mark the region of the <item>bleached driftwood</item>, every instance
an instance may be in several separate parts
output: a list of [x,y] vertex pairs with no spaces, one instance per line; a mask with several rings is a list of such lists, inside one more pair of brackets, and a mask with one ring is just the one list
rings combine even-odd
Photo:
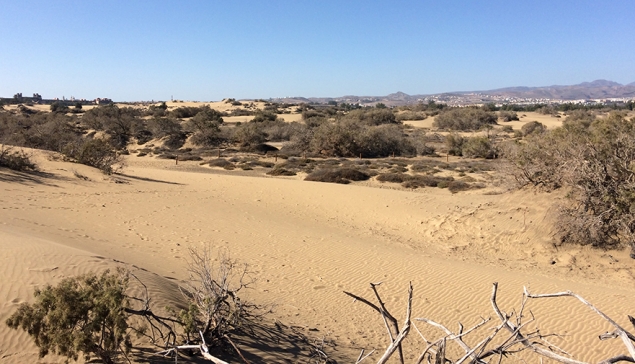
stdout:
[[[399,331],[396,319],[387,310],[376,288],[380,283],[370,285],[379,303],[378,306],[363,298],[348,292],[344,293],[364,303],[382,315],[390,340],[390,345],[377,363],[385,363],[396,350],[401,349],[401,345],[413,325],[426,345],[423,351],[414,362],[418,364],[425,361],[429,364],[454,364],[475,363],[482,364],[496,362],[500,364],[503,358],[527,350],[547,358],[566,364],[588,364],[574,359],[568,353],[549,342],[548,338],[558,335],[550,334],[542,334],[538,329],[528,330],[527,327],[536,320],[531,312],[526,316],[524,312],[528,299],[536,299],[562,297],[574,297],[599,315],[616,329],[598,337],[602,340],[619,337],[626,347],[628,354],[615,355],[601,361],[600,364],[611,364],[623,361],[635,363],[635,336],[621,326],[582,297],[570,291],[548,294],[530,294],[525,287],[519,312],[504,313],[499,307],[497,301],[498,283],[494,282],[490,300],[494,312],[500,321],[498,325],[489,328],[488,332],[475,346],[470,346],[462,339],[469,334],[473,334],[491,320],[483,318],[474,326],[465,331],[463,325],[459,322],[459,331],[455,333],[445,326],[427,318],[418,318],[414,319],[444,331],[444,336],[434,341],[429,341],[410,320],[412,299],[412,287],[410,283],[406,319],[403,330]],[[449,360],[446,356],[446,347],[451,342],[455,342],[466,353],[458,358]],[[355,363],[359,363],[370,356],[372,352],[365,356],[363,349]],[[404,363],[403,352],[399,350],[401,363]],[[631,323],[635,327],[635,318],[628,316]],[[507,336],[500,337],[502,332],[508,332]]]

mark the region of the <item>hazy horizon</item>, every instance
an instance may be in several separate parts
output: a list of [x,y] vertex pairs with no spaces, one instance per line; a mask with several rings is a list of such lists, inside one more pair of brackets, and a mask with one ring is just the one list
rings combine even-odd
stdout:
[[218,100],[229,97],[240,99],[299,97],[381,96],[400,91],[410,95],[483,90],[522,86],[571,85],[601,79],[627,84],[635,81],[635,40],[631,35],[635,29],[630,16],[635,13],[635,2],[625,0],[608,3],[562,1],[556,3],[541,1],[520,4],[496,1],[475,4],[452,1],[440,3],[410,1],[370,3],[356,1],[308,3],[285,1],[265,3],[251,1],[214,3],[202,1],[170,2],[139,1],[85,2],[64,1],[52,3],[40,1],[6,2],[0,17],[0,30],[7,34],[0,59],[0,95],[9,96],[21,91],[26,97],[36,92],[47,98],[86,98],[107,97],[116,100]]

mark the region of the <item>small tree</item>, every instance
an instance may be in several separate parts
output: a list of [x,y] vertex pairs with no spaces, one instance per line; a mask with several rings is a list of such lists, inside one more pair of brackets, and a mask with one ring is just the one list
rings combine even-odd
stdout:
[[55,287],[48,285],[42,290],[36,289],[34,294],[36,302],[32,304],[22,303],[14,314],[7,319],[6,324],[12,329],[24,329],[35,341],[41,358],[52,352],[76,361],[81,353],[88,361],[94,355],[104,363],[112,363],[119,354],[128,352],[131,346],[125,309],[129,301],[125,294],[128,284],[128,277],[121,272],[114,274],[106,271],[99,276],[93,273],[64,279]]

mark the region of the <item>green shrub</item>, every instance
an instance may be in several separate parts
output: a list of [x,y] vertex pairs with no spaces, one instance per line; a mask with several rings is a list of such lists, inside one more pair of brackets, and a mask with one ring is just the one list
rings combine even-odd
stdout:
[[514,132],[514,131],[513,127],[509,125],[506,125],[501,128],[501,131],[506,132]]
[[121,352],[127,352],[131,346],[125,309],[129,305],[126,291],[128,284],[128,277],[111,273],[107,271],[98,276],[93,273],[64,279],[55,287],[48,285],[41,289],[35,288],[35,304],[22,303],[15,312],[7,319],[6,324],[13,329],[21,329],[27,332],[34,340],[39,349],[40,358],[52,353],[64,356],[76,361],[81,353],[88,362],[94,355],[104,363],[112,363]]

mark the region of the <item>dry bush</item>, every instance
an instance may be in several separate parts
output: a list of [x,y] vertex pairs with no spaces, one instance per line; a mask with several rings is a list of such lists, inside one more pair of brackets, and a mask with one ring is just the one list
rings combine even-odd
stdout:
[[512,111],[499,111],[498,116],[500,120],[504,122],[508,122],[516,120],[516,121],[520,119],[519,118],[516,112]]
[[560,128],[540,134],[533,135],[524,143],[515,143],[507,145],[505,154],[511,168],[510,173],[520,185],[531,184],[544,187],[550,190],[563,186],[570,186],[569,203],[562,207],[561,220],[557,225],[561,241],[604,247],[631,246],[631,256],[635,258],[635,216],[632,211],[635,204],[635,180],[634,176],[635,164],[635,118],[627,119],[624,114],[615,113],[604,119],[598,119],[587,127],[582,123],[566,123]]
[[524,136],[525,136],[537,133],[543,133],[546,129],[546,127],[541,123],[537,121],[532,121],[525,124],[521,127],[521,131],[523,135]]
[[351,111],[345,115],[344,119],[352,120],[364,124],[368,126],[374,126],[386,124],[396,124],[401,122],[396,120],[394,113],[390,109],[374,108],[365,108]]
[[294,176],[298,174],[294,171],[286,169],[283,167],[277,167],[266,173],[267,175],[276,176]]
[[461,156],[462,154],[462,150],[466,140],[462,136],[457,133],[450,133],[445,138],[445,144],[448,150],[448,155]]
[[496,158],[497,154],[497,148],[494,146],[489,138],[485,136],[475,136],[477,137],[466,138],[464,142],[461,146],[461,155],[470,158],[478,158],[491,159]]
[[[454,194],[459,192],[461,191],[465,191],[473,189],[478,189],[483,188],[486,186],[484,184],[480,183],[467,183],[470,182],[464,179],[462,180],[457,180],[449,182],[447,187],[450,192]],[[472,181],[474,180],[473,178]]]
[[402,173],[384,173],[384,174],[377,175],[376,180],[381,182],[402,183],[406,181],[412,177],[412,176]]
[[442,129],[467,131],[472,130],[478,130],[482,128],[486,125],[496,124],[497,119],[496,115],[492,112],[485,111],[481,109],[468,107],[466,108],[456,108],[441,112],[435,119],[434,124],[435,127]]
[[306,176],[305,181],[313,181],[333,183],[347,184],[353,181],[360,181],[367,180],[371,177],[368,174],[358,170],[350,168],[335,168],[331,169],[319,169],[312,172]]
[[205,343],[215,346],[222,346],[228,342],[236,349],[229,335],[249,324],[249,320],[256,318],[259,307],[244,300],[239,297],[240,292],[255,282],[247,264],[243,264],[231,258],[227,252],[222,252],[216,257],[212,256],[211,247],[207,245],[201,249],[189,248],[188,268],[189,278],[186,284],[181,286],[181,290],[185,298],[189,303],[189,307],[179,313],[179,318],[184,325],[185,332],[193,338],[202,335],[205,339]]
[[441,177],[426,175],[415,175],[403,182],[402,186],[406,188],[411,188],[413,189],[425,187],[436,187],[443,188],[447,187],[450,182],[455,179],[452,177]]
[[12,170],[19,171],[32,171],[37,170],[37,165],[32,161],[27,153],[22,150],[17,151],[12,147],[4,145],[0,145],[0,167],[8,168]]
[[317,154],[338,157],[357,157],[361,156],[369,158],[386,157],[393,155],[416,155],[416,150],[399,126],[391,125],[370,126],[358,121],[350,119],[346,119],[341,121],[324,123],[314,129],[307,150]]
[[76,143],[69,144],[64,148],[63,153],[65,156],[78,163],[97,168],[106,174],[112,174],[115,170],[114,166],[117,164],[121,164],[122,158],[112,146],[106,141],[102,139],[91,139],[89,140],[83,140]]
[[227,170],[232,170],[236,167],[235,164],[227,160],[222,158],[217,158],[219,159],[213,159],[208,162],[209,167],[216,167],[223,168]]
[[404,121],[425,120],[428,116],[427,112],[418,111],[405,111],[395,115],[396,121],[402,122]]

